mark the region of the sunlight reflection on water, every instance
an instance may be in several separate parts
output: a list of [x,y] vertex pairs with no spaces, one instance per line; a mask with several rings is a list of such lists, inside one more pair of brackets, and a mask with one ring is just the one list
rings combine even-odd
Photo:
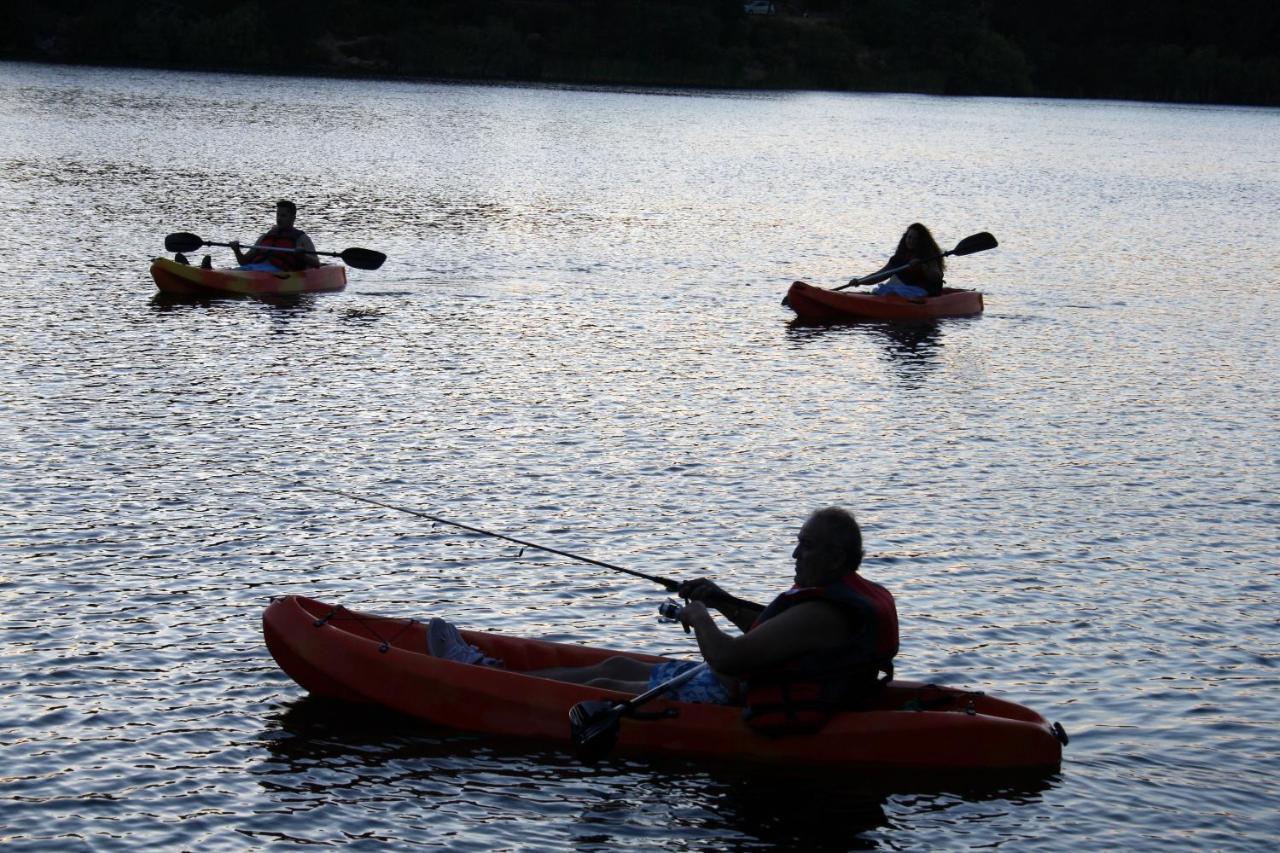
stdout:
[[[310,80],[274,80],[269,107],[256,77],[0,65],[0,204],[11,293],[0,305],[4,576],[0,578],[6,766],[0,810],[8,844],[35,847],[84,837],[96,846],[392,841],[495,846],[951,847],[1022,842],[1043,849],[1160,844],[1262,848],[1276,837],[1274,717],[1256,699],[1275,690],[1277,363],[1275,290],[1240,287],[1278,247],[1264,227],[1280,201],[1274,151],[1277,111],[1125,104],[776,93],[748,96]],[[899,673],[993,691],[1062,720],[1073,736],[1061,774],[1014,783],[803,785],[744,770],[622,759],[588,771],[558,753],[316,707],[266,657],[258,622],[269,595],[298,592],[394,615],[445,613],[466,626],[687,656],[693,647],[653,619],[662,592],[641,581],[293,485],[340,488],[670,578],[712,574],[742,596],[765,600],[789,579],[793,532],[807,510],[834,501],[857,509],[868,534],[868,573],[898,593],[905,637]],[[346,292],[276,304],[245,300],[175,303],[156,299],[145,268],[169,230],[247,239],[279,196],[295,196],[317,245],[378,247],[392,258],[379,272],[353,271]],[[903,225],[920,217],[947,245],[979,229],[998,234],[999,250],[950,261],[950,281],[986,292],[984,316],[922,328],[793,326],[777,301],[791,279],[833,285],[881,265]]]

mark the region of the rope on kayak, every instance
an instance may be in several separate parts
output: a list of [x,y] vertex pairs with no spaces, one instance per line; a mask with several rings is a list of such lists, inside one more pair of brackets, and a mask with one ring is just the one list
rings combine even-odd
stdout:
[[[417,619],[411,618],[403,620],[388,619],[383,617],[375,617],[371,619],[349,610],[340,604],[332,608],[327,614],[315,620],[313,624],[315,628],[320,628],[332,621],[336,621],[340,615],[356,623],[375,638],[379,643],[379,652],[384,653],[390,650],[392,643],[402,634],[416,624],[420,624]],[[397,631],[388,638],[384,638],[374,625],[374,619],[378,622],[397,622],[402,623]]]
[[315,620],[314,627],[318,628],[323,626],[332,618],[345,608],[340,605],[331,609],[327,615]]

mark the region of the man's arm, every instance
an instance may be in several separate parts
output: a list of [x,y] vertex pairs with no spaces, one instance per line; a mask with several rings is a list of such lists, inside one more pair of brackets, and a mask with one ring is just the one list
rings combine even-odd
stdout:
[[[228,244],[232,249],[236,257],[238,265],[244,265],[262,260],[262,254],[261,250],[251,249],[246,253],[239,242],[233,240]],[[259,236],[253,245],[261,244],[270,234],[270,230]]]
[[703,657],[715,672],[730,676],[740,677],[754,670],[776,666],[807,652],[836,647],[847,641],[850,629],[846,618],[835,605],[820,601],[809,601],[794,606],[742,636],[732,636],[721,631],[705,606],[698,602],[691,602],[682,612],[682,622],[694,630]]
[[301,250],[304,263],[308,267],[318,267],[320,262],[313,243],[309,237],[304,233],[299,238],[296,245],[297,249]]
[[691,601],[698,601],[716,609],[741,630],[747,632],[765,608],[760,605],[729,595],[710,579],[700,578],[680,584],[678,595]]

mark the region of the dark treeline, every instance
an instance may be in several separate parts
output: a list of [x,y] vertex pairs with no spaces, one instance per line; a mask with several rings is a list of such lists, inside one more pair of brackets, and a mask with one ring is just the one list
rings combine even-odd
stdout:
[[797,88],[1026,96],[1030,95],[1280,105],[1280,5],[1271,0],[1078,0],[1054,3],[1012,0],[800,0],[776,4],[776,14],[749,14],[733,0],[318,0],[305,4],[272,0],[47,0],[40,2],[1,1],[0,55],[4,58],[94,64],[406,77],[682,86]]

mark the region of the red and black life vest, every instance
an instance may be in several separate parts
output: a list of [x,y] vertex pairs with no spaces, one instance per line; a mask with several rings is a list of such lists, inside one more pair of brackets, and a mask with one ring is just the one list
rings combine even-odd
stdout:
[[[307,267],[308,259],[305,254],[294,252],[276,252],[254,249],[245,256],[245,263],[268,263],[284,271],[292,271],[301,270]],[[276,225],[258,239],[256,245],[280,248],[295,249],[305,233],[295,228]]]
[[777,668],[749,674],[746,679],[744,719],[756,730],[772,734],[813,732],[820,728],[836,712],[863,704],[893,677],[893,660],[899,649],[898,619],[894,599],[887,589],[851,571],[838,581],[823,587],[794,587],[776,598],[758,617],[753,628],[799,603],[816,600],[831,602],[845,613],[853,632],[852,640],[840,647],[808,653]]

